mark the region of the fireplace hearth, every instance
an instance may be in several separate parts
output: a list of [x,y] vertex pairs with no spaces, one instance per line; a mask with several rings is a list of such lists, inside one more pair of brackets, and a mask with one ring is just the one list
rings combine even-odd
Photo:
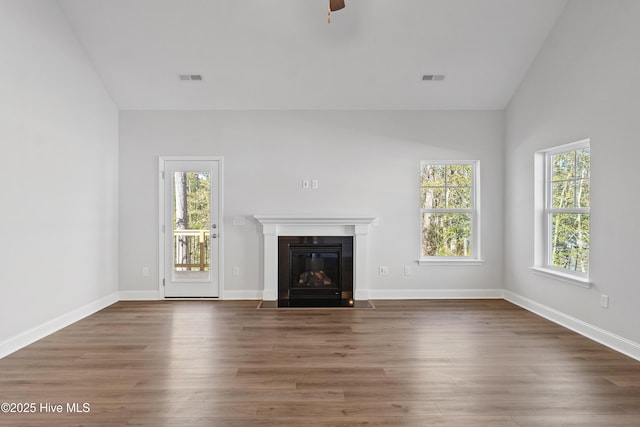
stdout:
[[320,307],[353,306],[353,236],[279,236],[278,241],[278,307]]

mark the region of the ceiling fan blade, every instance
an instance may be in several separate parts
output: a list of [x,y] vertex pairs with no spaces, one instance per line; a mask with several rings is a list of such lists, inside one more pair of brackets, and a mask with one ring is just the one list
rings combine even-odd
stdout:
[[345,6],[345,1],[343,0],[330,0],[330,11],[336,11],[344,8]]

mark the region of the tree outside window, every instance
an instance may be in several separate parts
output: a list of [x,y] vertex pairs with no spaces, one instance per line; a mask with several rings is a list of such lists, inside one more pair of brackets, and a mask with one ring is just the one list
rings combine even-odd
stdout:
[[568,151],[552,152],[547,153],[546,206],[547,230],[547,267],[565,270],[574,274],[587,275],[589,270],[590,228],[590,148],[586,146]]
[[476,224],[476,197],[475,186],[476,162],[446,162],[421,162],[420,187],[421,239],[421,259],[448,258],[477,258],[474,235]]

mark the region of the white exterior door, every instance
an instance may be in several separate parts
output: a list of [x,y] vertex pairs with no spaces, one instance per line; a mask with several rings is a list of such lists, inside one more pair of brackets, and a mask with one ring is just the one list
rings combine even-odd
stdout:
[[221,230],[220,226],[221,192],[221,158],[170,158],[160,158],[160,227],[161,293],[166,298],[189,298],[218,297],[220,292],[221,273],[220,264],[220,246]]

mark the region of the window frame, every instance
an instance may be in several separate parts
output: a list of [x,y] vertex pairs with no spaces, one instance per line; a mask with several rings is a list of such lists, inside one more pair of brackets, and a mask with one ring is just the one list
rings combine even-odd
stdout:
[[[536,192],[536,210],[540,212],[538,217],[539,225],[535,227],[537,245],[536,256],[532,270],[539,274],[582,287],[590,287],[589,273],[591,269],[590,262],[588,271],[585,273],[556,266],[553,264],[552,235],[552,218],[554,214],[564,213],[571,214],[587,214],[591,223],[591,207],[587,207],[553,208],[553,170],[552,159],[554,155],[572,152],[591,147],[589,138],[543,150],[536,153],[539,165],[536,169],[541,175],[541,179],[536,179],[536,183],[542,187]],[[589,184],[591,184],[591,167],[589,167]]]
[[[470,208],[425,208],[421,202],[421,191],[423,187],[419,184],[418,193],[419,201],[419,257],[418,261],[419,265],[481,265],[483,261],[481,258],[480,231],[480,160],[421,160],[419,166],[419,176],[418,181],[419,183],[424,165],[431,165],[443,166],[454,165],[462,165],[471,166]],[[423,215],[426,213],[467,213],[471,215],[470,250],[470,256],[423,256]]]

